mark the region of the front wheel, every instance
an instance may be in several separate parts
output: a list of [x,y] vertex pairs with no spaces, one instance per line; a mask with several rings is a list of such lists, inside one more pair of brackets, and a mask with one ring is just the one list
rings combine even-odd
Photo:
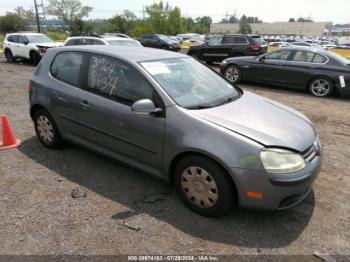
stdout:
[[176,166],[174,174],[174,180],[177,191],[179,195],[186,205],[195,212],[204,216],[217,216],[225,214],[233,205],[235,201],[236,194],[235,188],[233,184],[223,168],[213,161],[204,157],[194,155],[183,158]]
[[30,54],[30,60],[31,64],[35,65],[34,66],[38,65],[41,59],[40,55],[36,52],[32,51]]
[[309,90],[311,94],[317,97],[326,97],[332,95],[334,89],[333,84],[330,79],[329,79],[325,77],[316,77],[310,82],[309,86]]
[[238,84],[241,80],[242,77],[240,68],[236,65],[230,65],[225,69],[224,74],[225,77],[229,82],[233,83]]
[[55,149],[60,148],[63,144],[64,143],[54,120],[50,114],[44,109],[40,109],[35,113],[34,120],[35,132],[40,142],[46,147],[51,149]]

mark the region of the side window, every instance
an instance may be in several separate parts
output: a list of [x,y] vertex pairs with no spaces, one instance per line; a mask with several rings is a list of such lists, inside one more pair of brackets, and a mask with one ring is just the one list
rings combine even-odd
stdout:
[[65,45],[66,46],[73,46],[75,43],[75,39],[72,39],[68,41]]
[[265,56],[264,57],[265,60],[287,60],[287,59],[289,56],[291,52],[292,51],[286,50],[278,50],[280,51],[276,51],[269,54]]
[[8,41],[11,42],[17,43],[18,41],[18,35],[12,35],[8,37]]
[[18,38],[18,43],[19,43],[23,44],[27,42],[28,43],[29,42],[25,36],[20,35]]
[[153,100],[154,92],[153,88],[144,77],[139,74],[135,69],[128,65],[118,61],[118,60],[98,55],[92,55],[89,62],[88,81],[87,90],[100,95],[124,104],[129,105],[138,100],[147,98]]
[[222,37],[213,37],[208,40],[208,45],[215,46],[213,45],[218,45],[222,43]]
[[62,52],[57,54],[51,66],[51,72],[52,76],[61,81],[78,87],[79,86],[79,82],[80,68],[82,61],[83,57],[83,53],[73,52]]
[[292,61],[305,62],[312,62],[314,57],[316,54],[312,52],[306,51],[296,51],[293,58],[292,57]]
[[105,45],[105,43],[99,40],[92,40],[92,45]]
[[327,58],[321,55],[318,54],[317,53],[314,57],[312,62],[315,63],[325,63],[327,60]]
[[233,44],[234,42],[234,37],[232,36],[224,36],[222,39],[222,44]]
[[236,37],[238,36],[234,37],[234,41],[233,39],[234,44],[248,44],[248,40],[244,37]]

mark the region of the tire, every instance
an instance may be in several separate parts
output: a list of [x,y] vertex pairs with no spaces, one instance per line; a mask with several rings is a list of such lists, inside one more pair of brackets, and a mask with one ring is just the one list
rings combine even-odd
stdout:
[[35,66],[37,66],[39,63],[41,59],[40,55],[36,52],[35,51],[31,51],[30,56],[30,63],[34,65]]
[[191,155],[180,160],[176,166],[174,173],[174,182],[178,194],[185,204],[193,211],[201,215],[210,217],[223,215],[233,207],[236,199],[236,190],[231,180],[224,169],[214,161],[210,159],[201,156]]
[[242,80],[242,76],[241,69],[236,65],[228,65],[224,71],[224,77],[230,82],[234,84],[238,84]]
[[318,97],[327,97],[332,95],[334,90],[334,87],[332,82],[328,77],[324,77],[321,76],[317,77],[316,77],[311,80],[308,87],[310,93],[315,96]]
[[34,118],[34,125],[36,134],[41,144],[48,148],[52,149],[56,149],[61,148],[64,144],[64,142],[61,136],[54,120],[50,114],[44,109],[40,109],[35,113]]
[[12,63],[10,62],[15,62],[16,59],[14,58],[11,50],[10,49],[6,49],[5,51],[5,55],[7,62]]

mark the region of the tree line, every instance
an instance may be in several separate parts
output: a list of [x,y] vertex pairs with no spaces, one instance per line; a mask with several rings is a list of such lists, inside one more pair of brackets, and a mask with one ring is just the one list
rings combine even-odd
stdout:
[[[95,33],[100,34],[106,32],[118,32],[133,36],[137,36],[143,33],[152,33],[150,32],[172,35],[189,32],[204,34],[208,33],[212,22],[212,18],[208,16],[198,17],[194,19],[190,17],[186,17],[182,15],[180,8],[176,7],[171,7],[169,4],[162,1],[153,3],[145,8],[145,18],[138,18],[131,10],[124,10],[121,14],[117,14],[109,19],[86,19],[94,8],[82,4],[80,0],[48,0],[48,5],[46,9],[47,14],[63,22],[64,26],[64,30],[74,33]],[[0,17],[0,32],[6,33],[19,31],[27,29],[28,22],[33,24],[36,18],[33,9],[26,10],[22,7],[17,7],[13,12],[9,12],[4,16]]]

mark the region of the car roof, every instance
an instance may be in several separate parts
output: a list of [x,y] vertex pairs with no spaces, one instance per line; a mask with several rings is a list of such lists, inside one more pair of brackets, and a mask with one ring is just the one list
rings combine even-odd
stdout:
[[109,40],[113,40],[128,41],[137,41],[131,38],[120,37],[114,36],[103,36],[102,39]]
[[[329,56],[329,52],[326,50],[322,48],[318,47],[299,46],[286,46],[288,47],[284,47],[283,50],[287,50],[300,51],[306,51],[318,53]],[[281,50],[280,48],[279,50]]]
[[125,60],[132,62],[138,62],[156,60],[176,58],[184,58],[189,57],[180,53],[169,51],[152,48],[140,47],[130,47],[106,45],[98,46],[100,45],[87,45],[85,46],[75,46],[61,47],[55,50],[62,51],[78,51],[96,53],[105,55]]
[[80,38],[89,39],[93,39],[100,40],[104,38],[93,36],[73,36],[71,37],[66,38],[69,39],[82,39]]
[[6,34],[9,36],[14,35],[45,35],[41,33],[27,32],[18,32],[16,33],[10,33]]

